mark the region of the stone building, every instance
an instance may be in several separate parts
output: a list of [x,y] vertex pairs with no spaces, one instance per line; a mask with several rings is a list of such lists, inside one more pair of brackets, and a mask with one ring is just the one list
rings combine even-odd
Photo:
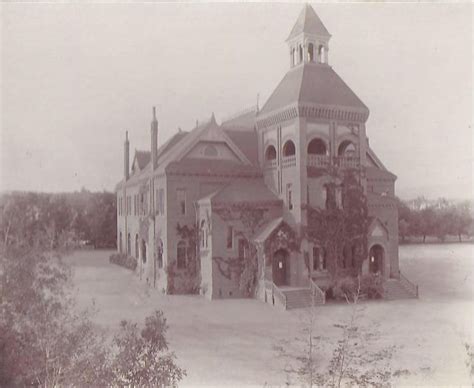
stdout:
[[396,177],[388,171],[369,145],[365,126],[370,111],[329,64],[329,43],[331,36],[311,6],[305,5],[288,37],[289,69],[261,109],[255,107],[219,124],[214,116],[189,131],[179,131],[158,149],[158,124],[154,108],[151,126],[149,151],[136,151],[130,164],[128,133],[124,144],[124,177],[117,187],[117,245],[119,251],[137,258],[139,276],[153,287],[168,293],[200,293],[211,299],[250,296],[289,308],[306,305],[311,289],[324,301],[325,293],[337,278],[373,273],[383,278],[395,295],[414,290],[399,271],[398,244],[398,218],[394,189]]

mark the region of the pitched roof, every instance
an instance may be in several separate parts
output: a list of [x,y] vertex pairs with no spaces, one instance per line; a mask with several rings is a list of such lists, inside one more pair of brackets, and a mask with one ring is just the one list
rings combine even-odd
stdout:
[[185,175],[214,175],[249,176],[260,177],[262,174],[258,168],[249,164],[242,164],[242,163],[230,160],[220,160],[218,161],[210,159],[189,158],[185,158],[179,161],[171,161],[165,168],[166,173]]
[[302,103],[329,106],[336,106],[362,109],[368,112],[368,108],[330,66],[313,63],[306,63],[303,65],[297,66],[289,70],[272,94],[258,115],[269,113],[294,103]]
[[280,226],[284,221],[283,222],[283,217],[279,217],[269,221],[269,222],[264,225],[256,232],[254,237],[253,238],[254,241],[259,242],[264,242],[276,228]]
[[241,112],[234,116],[223,121],[221,125],[224,127],[233,127],[253,129],[255,125],[256,118],[257,112],[257,108],[256,106]]
[[309,4],[305,4],[304,8],[300,13],[298,18],[290,33],[289,37],[286,39],[288,40],[302,33],[307,33],[315,35],[324,36],[330,37],[331,36],[319,17],[314,10]]
[[243,128],[239,129],[235,127],[231,129],[224,129],[225,132],[235,145],[244,153],[251,163],[257,166],[258,162],[258,141],[256,132],[252,129],[253,130],[246,130]]
[[230,203],[234,204],[241,203],[269,202],[273,202],[276,204],[282,204],[283,202],[266,186],[261,178],[257,179],[239,179],[234,181],[206,197],[214,204],[217,203]]
[[139,169],[142,170],[150,161],[151,156],[151,152],[149,151],[147,151],[135,150],[135,158],[138,164]]

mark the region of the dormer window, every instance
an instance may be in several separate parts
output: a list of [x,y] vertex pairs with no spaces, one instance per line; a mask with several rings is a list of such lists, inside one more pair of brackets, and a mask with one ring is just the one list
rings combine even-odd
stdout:
[[313,43],[309,43],[308,45],[307,54],[307,58],[308,62],[313,62],[314,60],[314,47]]
[[271,161],[276,159],[276,150],[274,146],[273,145],[269,145],[266,149],[265,154],[265,160],[267,161]]

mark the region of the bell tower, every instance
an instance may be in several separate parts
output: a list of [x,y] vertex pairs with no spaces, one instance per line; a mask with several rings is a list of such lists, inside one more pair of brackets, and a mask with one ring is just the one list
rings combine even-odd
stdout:
[[326,28],[318,16],[310,5],[306,4],[300,14],[286,41],[289,47],[290,59],[290,68],[311,62],[328,65],[328,59],[329,41],[331,36]]

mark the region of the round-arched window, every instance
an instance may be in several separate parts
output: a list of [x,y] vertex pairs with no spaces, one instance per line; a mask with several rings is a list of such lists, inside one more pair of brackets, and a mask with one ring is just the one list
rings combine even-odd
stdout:
[[349,140],[345,140],[339,145],[338,150],[338,156],[346,156],[350,157],[355,156],[356,150],[355,145],[350,141]]
[[289,140],[284,144],[283,149],[283,156],[287,157],[288,156],[292,156],[296,154],[296,150],[295,145],[292,140]]
[[276,158],[276,150],[274,146],[273,145],[269,145],[266,149],[265,154],[265,160],[269,161],[271,160],[275,160]]
[[313,139],[312,139],[308,145],[308,154],[317,155],[325,155],[327,154],[327,150],[325,142],[321,139],[317,138]]
[[204,151],[203,152],[205,156],[210,157],[216,157],[218,156],[218,152],[215,146],[211,145],[207,145],[204,149]]

